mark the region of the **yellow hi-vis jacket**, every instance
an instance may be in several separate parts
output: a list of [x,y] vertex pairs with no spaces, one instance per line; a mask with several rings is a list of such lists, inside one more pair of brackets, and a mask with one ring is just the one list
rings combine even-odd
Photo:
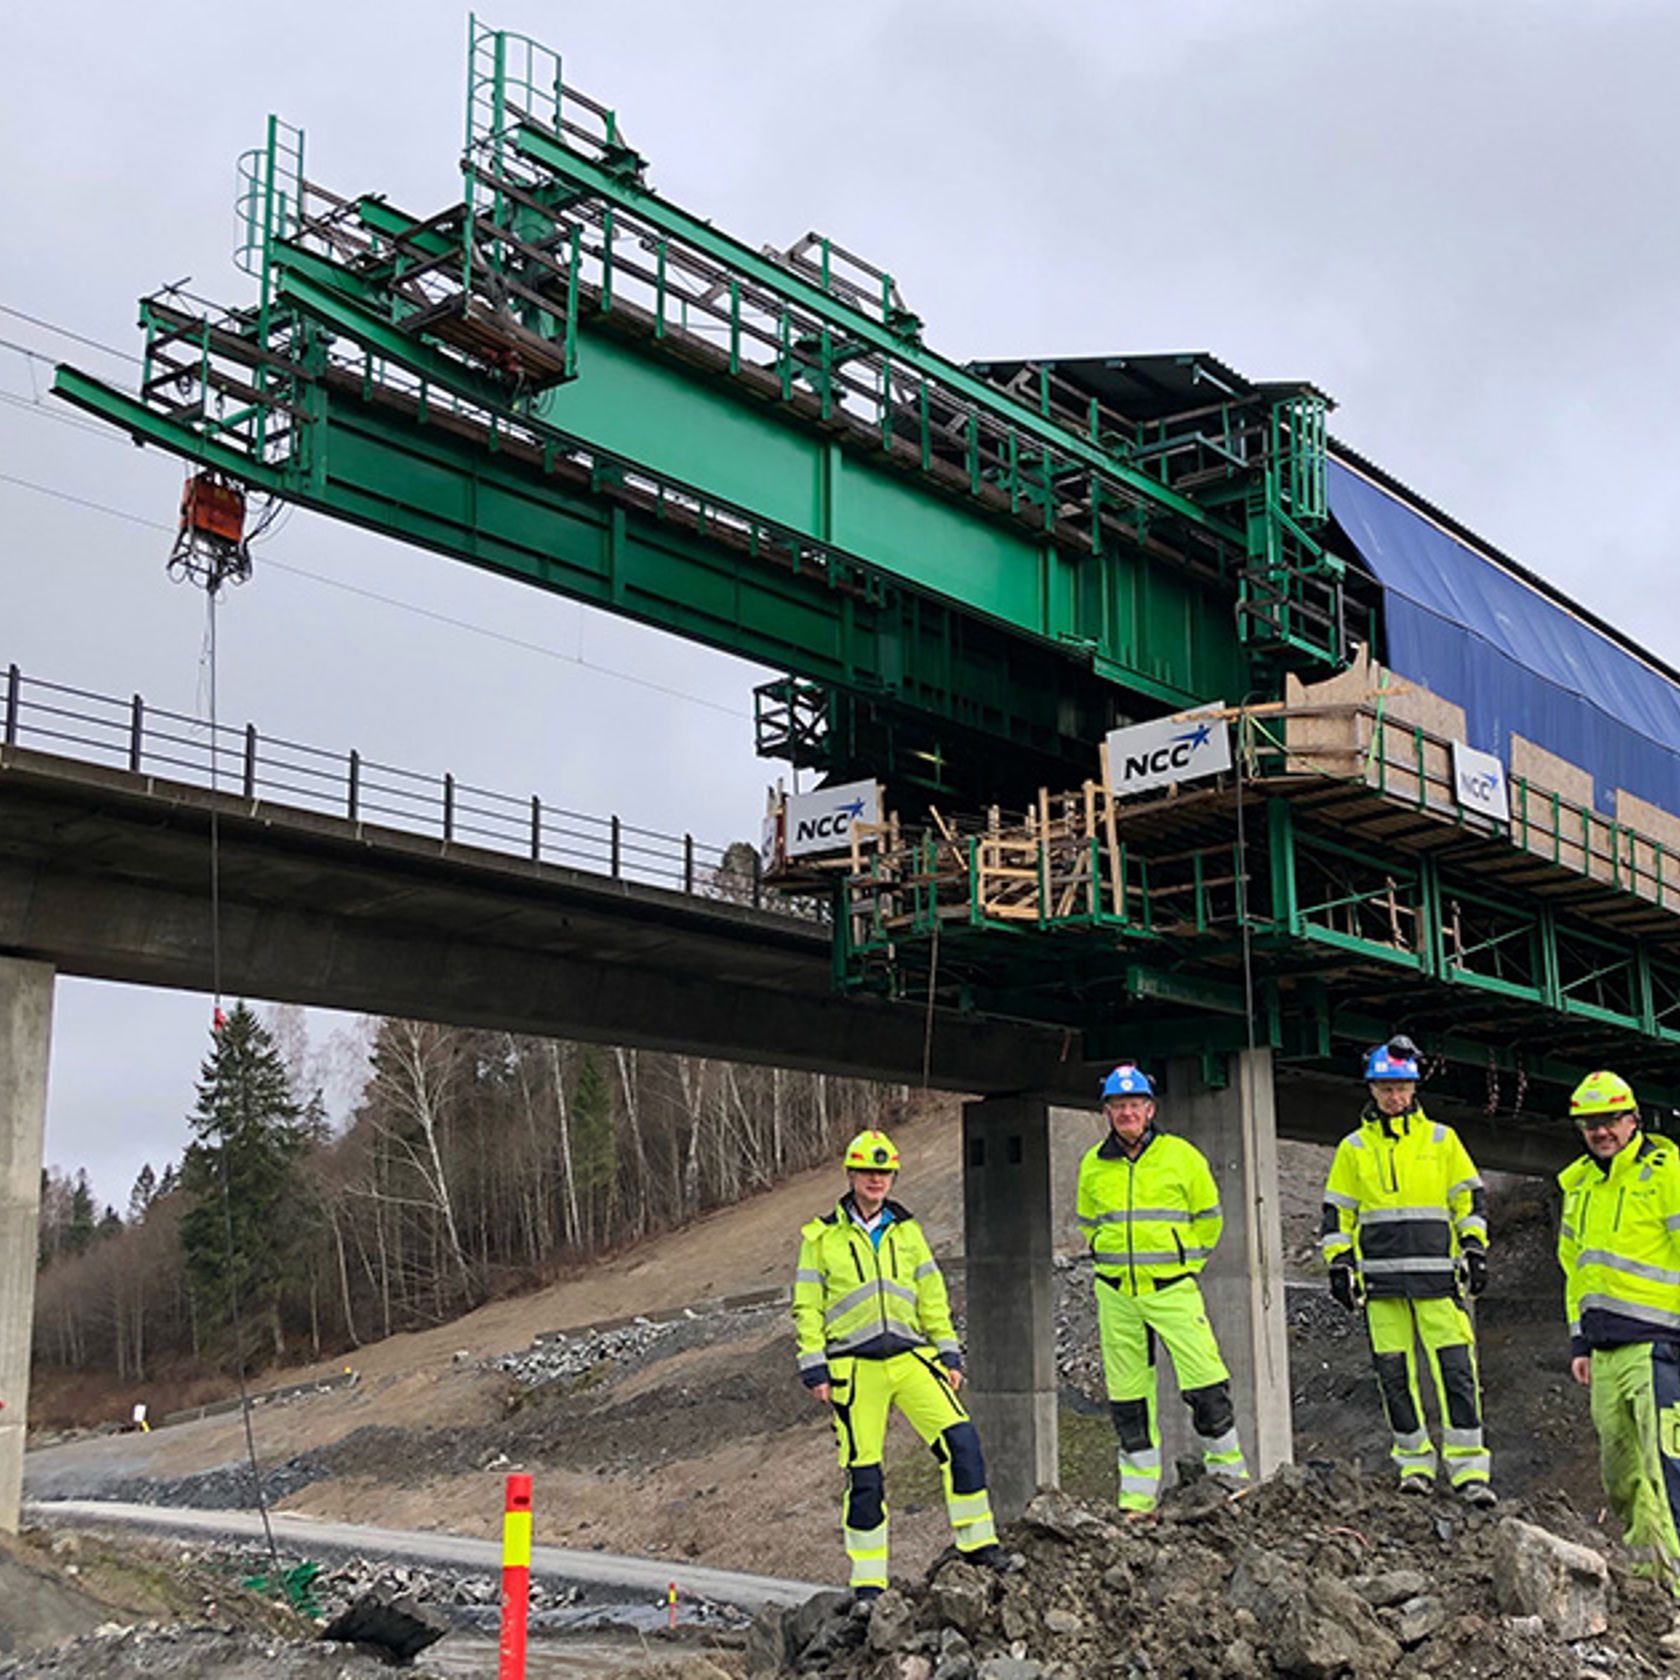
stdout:
[[1217,1188],[1205,1156],[1184,1138],[1150,1130],[1135,1160],[1128,1158],[1112,1130],[1103,1141],[1086,1152],[1079,1168],[1076,1217],[1091,1249],[1097,1277],[1128,1294],[1142,1294],[1202,1271],[1217,1242],[1223,1223]]
[[884,1358],[931,1345],[946,1368],[962,1369],[944,1281],[919,1224],[902,1205],[890,1200],[884,1206],[889,1218],[876,1243],[851,1218],[849,1195],[830,1212],[804,1225],[792,1299],[800,1375],[807,1388],[829,1381],[828,1360],[842,1356]]
[[1327,1264],[1357,1264],[1366,1297],[1429,1298],[1455,1294],[1458,1287],[1458,1256],[1467,1248],[1487,1246],[1486,1191],[1466,1149],[1451,1127],[1431,1121],[1415,1103],[1403,1116],[1385,1117],[1372,1104],[1366,1107],[1359,1128],[1339,1143],[1324,1192],[1320,1248]]
[[1673,1141],[1635,1131],[1627,1144],[1605,1163],[1586,1153],[1558,1175],[1563,1199],[1557,1254],[1566,1276],[1566,1300],[1573,1354],[1585,1355],[1593,1348],[1652,1341],[1680,1341],[1680,1152]]

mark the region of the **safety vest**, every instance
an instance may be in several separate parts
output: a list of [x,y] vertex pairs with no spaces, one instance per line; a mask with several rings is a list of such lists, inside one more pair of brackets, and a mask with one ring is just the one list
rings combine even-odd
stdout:
[[1368,1105],[1359,1128],[1339,1143],[1324,1192],[1321,1249],[1326,1263],[1356,1263],[1367,1297],[1439,1297],[1456,1293],[1458,1257],[1465,1248],[1487,1247],[1486,1191],[1466,1149],[1451,1127],[1431,1121],[1416,1104],[1403,1116],[1387,1117]]
[[1224,1225],[1217,1188],[1205,1157],[1187,1139],[1150,1131],[1135,1159],[1127,1156],[1113,1131],[1083,1156],[1078,1177],[1077,1218],[1090,1247],[1097,1277],[1128,1294],[1141,1294],[1203,1270]]
[[1558,1175],[1563,1199],[1557,1254],[1566,1276],[1566,1298],[1573,1352],[1643,1341],[1680,1340],[1680,1153],[1673,1142],[1637,1131],[1607,1163],[1585,1154]]
[[792,1301],[801,1377],[808,1387],[828,1380],[828,1360],[841,1356],[883,1358],[931,1345],[945,1366],[960,1369],[961,1360],[944,1281],[919,1224],[900,1203],[886,1202],[891,1218],[880,1235],[878,1248],[850,1216],[849,1198],[803,1227]]

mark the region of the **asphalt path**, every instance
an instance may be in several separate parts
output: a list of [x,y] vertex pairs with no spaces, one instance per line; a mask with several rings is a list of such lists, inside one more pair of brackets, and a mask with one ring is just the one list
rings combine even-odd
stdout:
[[[751,1611],[767,1605],[793,1606],[806,1602],[823,1584],[721,1570],[687,1563],[533,1545],[530,1564],[533,1577],[589,1588],[593,1595],[621,1600],[651,1597],[661,1603],[672,1584],[678,1592]],[[497,1573],[501,1566],[501,1542],[432,1532],[395,1530],[305,1518],[289,1513],[272,1513],[270,1519],[277,1544],[307,1554],[390,1558],[414,1564],[435,1565]],[[263,1544],[262,1516],[255,1512],[211,1511],[88,1500],[26,1501],[25,1515],[49,1526],[133,1528],[180,1537]]]

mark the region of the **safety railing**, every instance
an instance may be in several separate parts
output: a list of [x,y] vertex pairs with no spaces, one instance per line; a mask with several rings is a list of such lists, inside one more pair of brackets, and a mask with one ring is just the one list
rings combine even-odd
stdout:
[[326,750],[259,732],[256,726],[219,724],[149,705],[139,694],[125,700],[27,676],[10,664],[0,693],[0,743],[229,793],[250,802],[260,801],[606,876],[611,879],[739,902],[807,920],[824,913],[823,908],[789,900],[763,885],[757,848],[743,841],[723,847],[625,822],[619,815],[599,816],[572,811],[533,795],[521,797],[483,788],[449,774],[427,774],[365,758],[359,752]]

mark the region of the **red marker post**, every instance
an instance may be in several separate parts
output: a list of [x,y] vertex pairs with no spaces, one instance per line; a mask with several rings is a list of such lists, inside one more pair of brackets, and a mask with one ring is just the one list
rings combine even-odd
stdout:
[[525,1680],[532,1522],[532,1477],[528,1474],[511,1474],[506,1477],[503,1531],[502,1593],[498,1680]]

